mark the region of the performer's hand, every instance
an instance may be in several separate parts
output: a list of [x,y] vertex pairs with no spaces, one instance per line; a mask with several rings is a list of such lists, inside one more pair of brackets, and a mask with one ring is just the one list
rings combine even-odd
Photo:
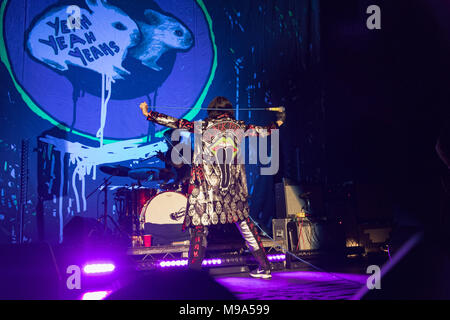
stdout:
[[146,102],[144,102],[139,105],[141,106],[139,106],[143,114],[143,115],[147,117],[149,113],[148,112],[148,107],[149,107]]
[[277,126],[279,127],[284,123],[286,119],[286,115],[285,111],[283,111],[279,112],[281,111],[277,112],[276,117],[277,120],[276,121]]

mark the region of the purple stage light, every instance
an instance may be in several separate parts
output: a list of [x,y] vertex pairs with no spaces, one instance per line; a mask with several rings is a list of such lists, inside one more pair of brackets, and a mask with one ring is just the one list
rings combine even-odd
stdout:
[[273,255],[269,255],[267,256],[268,260],[273,261],[284,261],[286,259],[286,255],[284,254],[275,254]]
[[[177,260],[162,260],[158,262],[158,266],[162,268],[179,267],[184,267],[188,265],[188,260],[186,259],[181,259]],[[202,262],[202,266],[216,266],[221,265],[225,262],[223,259],[217,258],[213,258],[215,259],[204,259]],[[270,261],[276,262],[280,262],[285,260],[287,255],[283,254],[272,254],[274,255],[269,255],[267,256]]]
[[[183,267],[188,265],[188,260],[186,259],[182,259],[178,260],[163,260],[159,262],[159,267],[165,268],[170,267]],[[202,263],[203,266],[217,265],[221,265],[223,263],[223,259],[204,259]]]
[[82,300],[102,300],[108,296],[111,292],[112,291],[91,291],[93,292],[88,292],[84,293],[81,299]]
[[159,266],[164,268],[167,267],[182,267],[187,265],[188,264],[188,260],[184,259],[180,259],[182,260],[166,260],[160,261]]
[[89,274],[109,273],[114,271],[115,269],[115,265],[111,263],[95,263],[91,264],[86,264],[83,269],[84,273]]
[[218,265],[222,264],[222,260],[220,259],[205,259],[204,261],[203,259],[202,265]]

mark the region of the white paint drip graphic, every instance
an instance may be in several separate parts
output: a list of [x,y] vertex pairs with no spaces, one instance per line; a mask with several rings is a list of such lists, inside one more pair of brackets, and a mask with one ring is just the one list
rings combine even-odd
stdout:
[[[53,145],[57,151],[61,151],[61,179],[64,180],[64,155],[69,153],[69,161],[68,165],[75,165],[72,175],[72,187],[75,197],[76,209],[78,213],[87,211],[86,188],[85,176],[92,175],[92,180],[96,180],[96,166],[101,165],[132,160],[146,159],[155,155],[158,151],[165,152],[168,150],[167,144],[162,141],[153,144],[143,145],[140,139],[134,139],[107,144],[97,148],[84,145],[77,142],[73,142],[47,135],[39,140],[52,145]],[[63,189],[61,186],[59,198],[59,219],[60,223],[59,234],[59,239],[62,243],[63,235],[63,216],[62,212],[63,204]],[[81,182],[81,196],[78,190],[77,181]]]
[[[140,140],[130,140],[104,145],[104,130],[106,122],[107,111],[107,107],[111,97],[112,90],[113,76],[103,73],[102,78],[101,110],[100,125],[95,137],[99,138],[100,146],[95,148],[49,136],[39,139],[42,141],[54,145],[56,150],[60,151],[61,174],[61,181],[64,180],[64,157],[66,153],[70,155],[69,164],[75,164],[71,182],[76,204],[76,209],[78,213],[87,211],[86,186],[85,176],[92,174],[92,179],[96,181],[96,166],[102,164],[113,163],[135,159],[144,159],[154,155],[159,151],[163,152],[167,151],[167,145],[161,142],[150,145],[144,146],[139,145]],[[59,197],[58,215],[59,219],[59,242],[63,242],[63,228],[64,224],[63,207],[63,182],[60,183]],[[77,178],[81,183],[81,204],[77,184]]]
[[[111,86],[114,81],[111,76],[110,76],[106,74],[102,74],[102,83],[101,106],[101,110],[100,127],[98,131],[97,132],[96,137],[99,138],[100,142],[100,147],[104,146],[103,145],[104,135],[104,130],[106,122],[107,108],[107,106],[111,97]],[[105,96],[106,93],[106,98]]]

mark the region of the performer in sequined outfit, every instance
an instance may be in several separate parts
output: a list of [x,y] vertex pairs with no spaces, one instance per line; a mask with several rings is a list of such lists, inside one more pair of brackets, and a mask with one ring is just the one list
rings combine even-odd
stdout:
[[268,126],[255,126],[235,119],[232,105],[230,101],[223,97],[215,97],[208,106],[208,118],[194,123],[184,119],[179,119],[153,111],[148,111],[148,106],[145,102],[140,105],[143,114],[151,121],[173,129],[183,129],[195,133],[197,137],[201,137],[201,143],[195,142],[189,187],[188,203],[183,228],[189,228],[190,234],[189,267],[193,269],[200,269],[205,255],[207,243],[208,225],[233,223],[237,226],[249,249],[259,264],[258,268],[249,274],[254,277],[265,278],[271,278],[270,265],[256,227],[249,217],[248,196],[247,184],[244,164],[238,161],[241,142],[246,136],[268,136],[272,130],[277,129],[282,125],[285,119],[284,112],[277,112],[277,121]]

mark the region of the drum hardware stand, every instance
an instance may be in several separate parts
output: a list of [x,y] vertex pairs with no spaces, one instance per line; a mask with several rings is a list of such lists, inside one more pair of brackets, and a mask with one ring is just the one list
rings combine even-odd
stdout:
[[[131,197],[131,203],[132,207],[131,211],[136,213],[134,217],[132,213],[131,216],[131,230],[132,236],[140,234],[135,230],[135,228],[137,224],[138,229],[139,231],[140,221],[138,211],[137,209],[138,207],[137,201],[138,203],[137,195],[134,191],[139,189],[142,187],[141,180],[140,181],[139,179],[137,184],[132,184],[131,187],[131,192],[132,190]],[[136,224],[136,223],[135,219],[137,218],[138,219],[138,223]]]
[[103,204],[104,206],[104,210],[103,217],[97,218],[98,223],[99,222],[103,219],[104,231],[105,232],[106,232],[108,219],[109,218],[112,222],[121,235],[126,235],[129,239],[129,236],[124,233],[120,228],[116,221],[107,213],[107,200],[108,186],[111,184],[110,179],[114,176],[110,175],[109,177],[104,179],[103,183],[101,184],[89,194],[85,199],[89,199],[93,194],[99,190],[99,191],[104,192],[104,200]]

